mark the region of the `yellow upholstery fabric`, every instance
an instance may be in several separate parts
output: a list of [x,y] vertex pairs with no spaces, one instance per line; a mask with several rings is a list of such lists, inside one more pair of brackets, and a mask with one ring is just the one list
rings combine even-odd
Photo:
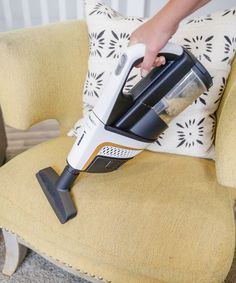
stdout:
[[[0,169],[0,225],[16,233],[37,250],[74,267],[118,283],[150,283],[156,282],[177,283],[218,283],[223,281],[230,267],[234,251],[234,224],[231,193],[228,188],[217,184],[214,161],[173,155],[145,152],[115,172],[107,174],[82,174],[72,191],[78,210],[78,217],[63,225],[60,224],[51,209],[34,175],[38,170],[51,165],[59,172],[63,169],[68,152],[74,140],[68,137],[61,137],[49,142],[39,145],[16,157]],[[76,21],[39,28],[2,34],[0,36],[0,99],[7,124],[22,129],[44,119],[55,118],[60,121],[63,132],[71,126],[81,115],[82,101],[81,93],[86,72],[88,50],[86,25],[82,22]],[[220,118],[222,124],[224,115],[224,108]],[[218,155],[224,150],[218,146]],[[216,164],[223,164],[219,157]],[[217,134],[220,135],[220,123]]]
[[82,90],[87,70],[88,52],[88,39],[87,28],[85,22],[79,21],[67,21],[69,22],[49,25],[46,27],[39,27],[0,34],[0,104],[2,105],[5,121],[10,126],[21,129],[25,129],[38,122],[44,120],[51,118],[55,118],[60,122],[62,131],[65,132],[75,123],[82,112],[82,105],[80,102],[82,98]]
[[166,282],[170,283],[175,282],[187,283],[194,282],[222,282],[230,267],[234,249],[234,223],[231,197],[227,189],[219,185],[216,180],[214,162],[208,160],[147,152],[143,153],[135,159],[129,162],[117,171],[109,174],[82,174],[78,179],[72,191],[78,211],[78,216],[66,224],[62,225],[58,222],[47,201],[34,175],[40,169],[51,165],[60,173],[65,165],[65,158],[74,140],[68,137],[62,137],[37,146],[18,156],[0,169],[0,224],[15,232],[40,251],[72,266],[115,282]]
[[6,148],[7,144],[6,139],[6,135],[4,125],[2,114],[1,107],[0,109],[0,166],[1,166],[5,159],[6,153]]
[[218,181],[223,185],[231,187],[236,189],[236,124],[236,59],[235,57],[231,72],[228,80],[227,85],[220,107],[218,111],[218,124],[217,128],[215,144],[216,148],[216,169]]

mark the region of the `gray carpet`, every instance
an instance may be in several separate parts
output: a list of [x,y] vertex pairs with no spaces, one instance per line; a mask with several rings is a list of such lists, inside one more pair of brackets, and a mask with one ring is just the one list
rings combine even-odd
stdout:
[[[0,273],[0,282],[3,283],[88,283],[88,281],[77,277],[68,273],[57,267],[53,264],[49,262],[34,252],[29,251],[26,258],[18,269],[10,278]],[[2,270],[4,259],[5,250],[4,243],[2,237],[2,233],[0,236],[0,270]]]

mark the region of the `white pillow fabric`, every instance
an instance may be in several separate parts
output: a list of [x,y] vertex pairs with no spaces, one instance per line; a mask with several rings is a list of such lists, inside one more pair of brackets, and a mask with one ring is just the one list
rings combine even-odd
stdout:
[[[213,78],[213,86],[208,92],[204,93],[190,106],[169,124],[169,128],[165,132],[161,134],[156,142],[150,145],[148,149],[153,151],[164,152],[209,158],[214,158],[214,141],[216,120],[215,113],[219,105],[222,94],[224,90],[231,67],[230,65],[235,53],[236,45],[236,17],[235,8],[224,11],[216,12],[214,14],[183,21],[180,25],[178,30],[171,40],[191,51],[201,62],[207,69]],[[85,1],[85,8],[89,34],[90,45],[89,68],[84,87],[83,99],[84,103],[84,115],[86,115],[94,106],[102,94],[102,88],[109,79],[109,75],[115,66],[120,56],[125,49],[129,41],[130,35],[138,26],[142,24],[145,20],[133,17],[123,17],[121,14],[99,1],[91,0]],[[131,88],[140,78],[140,70],[136,68],[132,71],[125,88],[127,90]],[[80,120],[70,132],[70,135],[79,135],[81,124]]]

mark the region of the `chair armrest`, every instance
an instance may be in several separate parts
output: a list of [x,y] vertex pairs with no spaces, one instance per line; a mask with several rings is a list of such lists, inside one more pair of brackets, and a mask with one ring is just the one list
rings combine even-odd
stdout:
[[82,115],[82,94],[83,86],[87,70],[88,52],[88,38],[87,27],[85,21],[67,21],[67,22],[9,32],[0,33],[0,100],[6,124],[19,129],[27,129],[32,125],[46,119],[54,118],[58,120],[63,132],[67,131]]
[[1,108],[0,109],[0,166],[4,163],[6,156],[6,151],[7,143],[5,129],[4,123],[2,115]]
[[216,172],[219,183],[225,186],[236,188],[236,59],[235,57],[232,67],[231,71],[224,94],[217,115],[218,120],[217,124],[216,139],[215,143],[216,151]]

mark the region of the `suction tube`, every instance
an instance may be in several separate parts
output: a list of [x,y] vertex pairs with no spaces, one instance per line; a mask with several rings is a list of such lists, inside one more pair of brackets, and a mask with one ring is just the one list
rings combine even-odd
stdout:
[[62,191],[70,191],[71,188],[74,182],[78,175],[79,175],[80,171],[75,169],[68,164],[64,169],[58,180],[56,184],[57,190]]

